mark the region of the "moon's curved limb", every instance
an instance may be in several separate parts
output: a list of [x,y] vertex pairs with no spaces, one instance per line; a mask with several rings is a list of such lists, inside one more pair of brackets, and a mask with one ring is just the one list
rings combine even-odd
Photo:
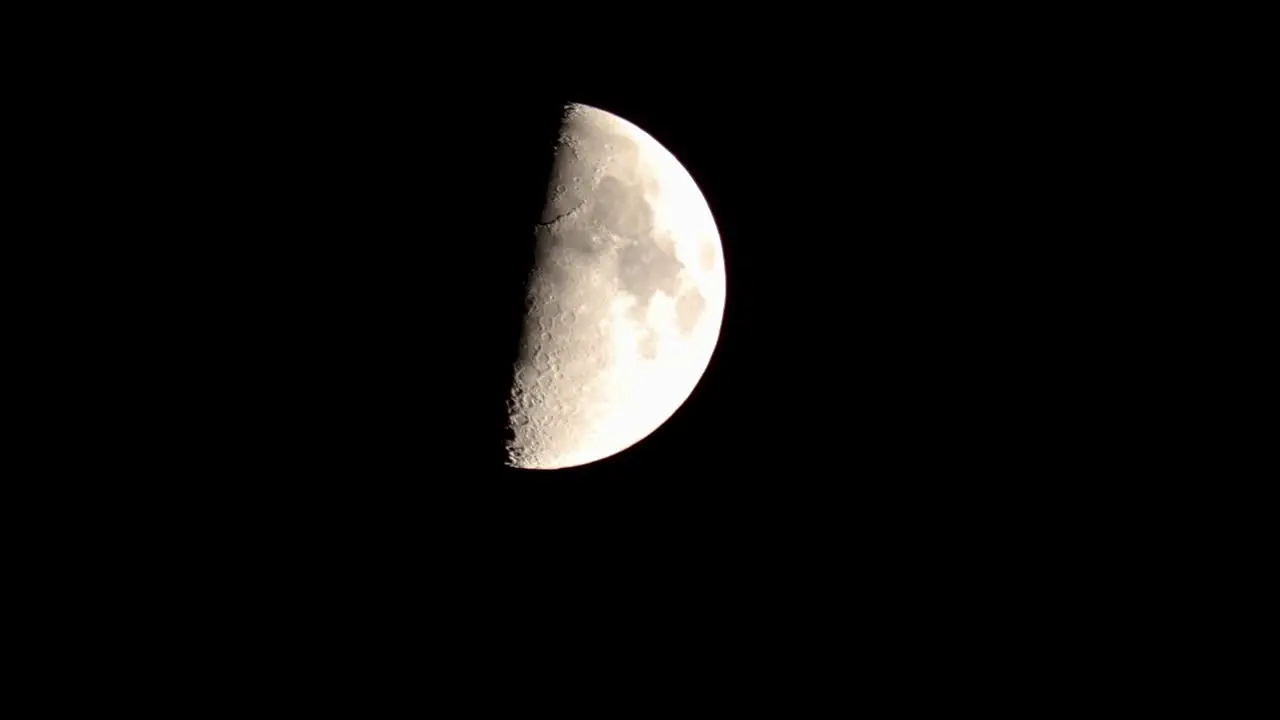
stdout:
[[637,126],[601,110],[580,104],[566,108],[552,181],[541,223],[536,225],[537,263],[529,290],[526,325],[509,407],[513,440],[508,445],[509,464],[517,467],[551,469],[585,464],[618,453],[647,436],[670,417],[687,398],[707,367],[718,337],[725,300],[725,276],[720,241],[711,212],[691,176],[665,148]]

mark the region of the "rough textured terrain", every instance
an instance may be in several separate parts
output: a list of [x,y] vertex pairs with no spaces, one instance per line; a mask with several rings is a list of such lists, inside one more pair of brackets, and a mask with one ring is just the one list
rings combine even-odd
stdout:
[[513,434],[508,450],[510,465],[531,468],[556,468],[584,464],[619,452],[650,434],[684,402],[707,366],[718,335],[724,303],[724,273],[719,240],[709,208],[687,171],[654,139],[629,122],[594,108],[574,104],[566,110],[545,210],[536,229],[537,261],[529,286],[525,333],[516,367],[509,409]]

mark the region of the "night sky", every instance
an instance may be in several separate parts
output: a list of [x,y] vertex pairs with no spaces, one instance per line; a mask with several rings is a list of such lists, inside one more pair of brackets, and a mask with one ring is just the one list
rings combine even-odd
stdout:
[[[1057,18],[1005,34],[991,18],[970,18],[972,30],[913,6],[896,25],[805,17],[798,33],[766,26],[680,38],[659,33],[631,45],[598,28],[593,34],[528,35],[537,51],[507,51],[496,8],[469,39],[452,19],[347,27],[349,8],[332,17],[335,30],[307,29],[320,16],[233,20],[241,32],[208,31],[205,19],[143,43],[101,32],[101,57],[72,61],[65,82],[47,84],[69,106],[47,111],[57,141],[43,172],[78,192],[58,199],[40,238],[60,282],[85,290],[48,335],[67,339],[44,411],[74,428],[39,458],[51,519],[28,537],[66,546],[65,561],[39,563],[72,583],[65,617],[121,633],[101,651],[138,647],[135,625],[216,660],[220,672],[264,663],[260,678],[309,673],[268,646],[298,648],[318,663],[395,664],[416,690],[441,665],[484,686],[471,698],[509,694],[491,666],[556,671],[550,691],[574,696],[581,677],[555,654],[655,687],[682,681],[748,701],[791,671],[798,684],[777,691],[789,716],[818,683],[855,702],[877,672],[899,682],[893,705],[924,695],[957,706],[915,669],[932,663],[963,686],[1022,684],[972,660],[984,650],[1035,676],[1034,652],[1079,645],[1090,657],[1132,659],[1109,644],[1159,605],[1127,593],[1167,551],[1139,519],[1195,524],[1156,506],[1163,480],[1134,438],[1151,432],[1140,411],[1180,403],[1179,386],[1150,380],[1163,361],[1134,353],[1166,299],[1135,282],[1158,274],[1145,214],[1115,218],[1141,194],[1138,147],[1151,128],[1124,109],[1146,76],[1084,66],[1096,47],[1067,32],[1056,47],[1046,39]],[[591,105],[631,121],[663,144],[694,177],[714,214],[724,252],[728,298],[719,343],[699,386],[668,422],[627,451],[588,466],[551,472],[504,468],[506,403],[561,107],[570,101]],[[619,653],[648,665],[641,673],[610,664]]]
[[[1065,141],[1038,130],[1031,102],[922,76],[917,88],[872,75],[817,91],[739,80],[732,69],[542,92],[527,86],[445,84],[410,93],[411,73],[347,73],[243,74],[239,85],[222,69],[187,83],[210,91],[177,95],[168,102],[155,169],[160,206],[185,239],[167,252],[168,327],[193,345],[176,374],[192,400],[170,399],[206,428],[173,440],[175,463],[202,473],[230,472],[271,503],[287,505],[300,493],[333,513],[349,503],[367,513],[412,513],[418,505],[479,509],[496,500],[549,505],[596,517],[662,518],[668,512],[737,523],[867,512],[884,501],[892,514],[985,503],[1002,478],[1053,470],[1059,456],[1035,452],[1061,443],[1034,421],[1049,398],[1069,393],[1074,376],[1042,369],[1072,352],[1043,330],[1070,299],[1048,292],[1069,264],[1071,216],[1036,166],[1063,162]],[[570,101],[594,105],[637,123],[671,151],[699,183],[719,227],[726,260],[727,306],[720,341],[702,382],[673,418],[629,451],[590,466],[547,474],[502,469],[503,404],[532,254],[529,229],[541,208],[560,107]]]
[[[138,313],[124,316],[112,348],[153,347],[132,366],[153,389],[129,401],[151,429],[111,452],[168,481],[129,490],[163,506],[173,528],[234,527],[235,545],[303,541],[312,560],[359,546],[359,561],[391,567],[418,557],[462,565],[478,555],[518,573],[560,562],[567,573],[644,559],[696,577],[703,571],[839,572],[901,556],[932,564],[956,547],[1028,547],[1020,538],[1063,521],[1080,502],[1069,479],[1090,473],[1089,448],[1119,441],[1087,420],[1092,376],[1108,359],[1072,340],[1094,288],[1077,271],[1102,257],[1104,234],[1084,220],[1092,186],[1079,178],[1091,152],[1083,113],[1064,110],[1047,69],[972,58],[962,63],[906,56],[895,62],[740,67],[732,58],[561,88],[433,61],[415,62],[405,53],[291,55],[262,61],[174,64],[108,94],[94,111],[119,120],[120,135],[101,131],[115,163],[146,181],[135,196],[150,239],[133,243]],[[635,447],[593,465],[549,473],[502,468],[506,395],[532,253],[530,229],[541,209],[561,105],[568,101],[597,106],[637,124],[675,154],[699,185],[718,224],[726,261],[727,305],[719,344],[700,385],[670,420]]]

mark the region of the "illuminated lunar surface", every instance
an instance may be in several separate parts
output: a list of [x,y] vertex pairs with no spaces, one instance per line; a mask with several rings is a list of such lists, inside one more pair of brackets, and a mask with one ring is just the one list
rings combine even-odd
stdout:
[[614,455],[648,436],[670,417],[689,396],[708,365],[719,335],[725,300],[725,278],[721,244],[711,212],[693,179],[671,153],[636,125],[607,112],[580,104],[566,108],[542,219],[536,228],[537,258],[527,297],[528,309],[509,405],[511,438],[507,447],[509,465],[522,468],[553,469],[586,464]]

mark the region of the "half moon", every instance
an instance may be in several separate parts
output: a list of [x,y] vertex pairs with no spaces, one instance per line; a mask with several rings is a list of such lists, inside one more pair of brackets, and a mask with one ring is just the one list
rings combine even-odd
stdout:
[[552,469],[583,465],[614,455],[642,440],[670,418],[691,394],[709,363],[718,338],[724,310],[726,283],[721,243],[711,211],[689,172],[654,138],[630,122],[597,108],[573,103],[564,112],[544,214],[535,229],[536,262],[527,293],[527,315],[509,403],[508,465],[521,468]]

